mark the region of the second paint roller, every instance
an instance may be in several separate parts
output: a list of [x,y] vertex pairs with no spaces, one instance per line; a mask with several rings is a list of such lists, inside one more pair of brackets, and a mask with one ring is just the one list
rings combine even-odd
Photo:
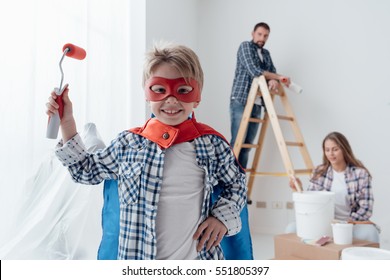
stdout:
[[62,62],[65,56],[67,56],[75,59],[82,60],[86,57],[86,51],[82,48],[69,43],[64,45],[62,50],[63,54],[59,63],[59,67],[61,72],[61,79],[59,87],[54,89],[58,97],[56,100],[59,106],[58,113],[49,118],[46,135],[47,138],[52,139],[57,139],[60,124],[60,120],[62,117],[63,109],[62,94],[68,85],[62,87],[64,76],[62,66]]
[[[296,93],[300,93],[298,94],[302,93],[303,89],[300,85],[296,84],[295,83],[291,81],[290,85],[285,87],[289,88],[288,89]],[[288,80],[284,79],[283,78],[282,83],[284,83]]]

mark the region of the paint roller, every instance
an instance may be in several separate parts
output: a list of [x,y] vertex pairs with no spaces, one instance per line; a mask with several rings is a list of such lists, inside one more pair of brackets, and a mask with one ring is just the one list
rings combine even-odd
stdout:
[[[286,86],[287,88],[295,93],[300,93],[298,94],[302,93],[303,89],[301,86],[291,81],[289,86]],[[285,84],[287,81],[287,79],[282,79],[282,83]]]
[[62,65],[65,56],[67,56],[75,59],[82,60],[86,57],[86,51],[82,48],[72,44],[68,43],[63,46],[62,50],[63,54],[59,63],[59,67],[61,72],[61,79],[59,87],[54,89],[55,92],[58,97],[57,97],[56,101],[59,106],[58,113],[54,114],[53,116],[49,117],[46,135],[47,138],[52,139],[56,139],[57,137],[61,119],[63,114],[63,107],[62,93],[64,92],[68,85],[62,87],[64,76]]

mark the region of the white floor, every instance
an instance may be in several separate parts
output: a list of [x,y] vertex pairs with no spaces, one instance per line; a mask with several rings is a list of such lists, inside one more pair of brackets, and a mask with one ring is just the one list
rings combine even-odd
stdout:
[[268,260],[274,258],[274,240],[273,238],[274,236],[270,234],[265,234],[253,233],[251,234],[252,238],[252,243],[254,255],[254,259],[259,260]]

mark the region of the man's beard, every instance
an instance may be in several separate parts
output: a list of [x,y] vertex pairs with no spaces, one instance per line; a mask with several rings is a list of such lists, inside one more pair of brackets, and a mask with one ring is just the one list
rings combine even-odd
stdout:
[[257,41],[256,44],[259,48],[263,48],[265,44],[265,42],[261,41]]

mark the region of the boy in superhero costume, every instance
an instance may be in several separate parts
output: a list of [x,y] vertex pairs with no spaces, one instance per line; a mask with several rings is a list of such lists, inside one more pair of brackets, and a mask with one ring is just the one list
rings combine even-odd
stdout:
[[[197,55],[188,47],[177,45],[167,45],[153,48],[146,56],[143,81],[146,99],[154,116],[144,126],[124,131],[115,138],[108,147],[93,153],[88,153],[78,134],[67,89],[63,94],[64,112],[61,121],[62,141],[57,145],[56,155],[69,171],[75,181],[86,184],[97,184],[105,180],[115,180],[118,186],[119,208],[119,234],[117,250],[117,259],[225,259],[220,243],[224,237],[233,236],[240,232],[242,225],[240,215],[242,210],[246,205],[246,184],[245,175],[236,160],[231,148],[223,136],[210,127],[196,121],[193,110],[199,105],[203,83],[203,72]],[[58,110],[57,96],[52,92],[47,114],[51,115]],[[218,186],[218,196],[212,196]]]

